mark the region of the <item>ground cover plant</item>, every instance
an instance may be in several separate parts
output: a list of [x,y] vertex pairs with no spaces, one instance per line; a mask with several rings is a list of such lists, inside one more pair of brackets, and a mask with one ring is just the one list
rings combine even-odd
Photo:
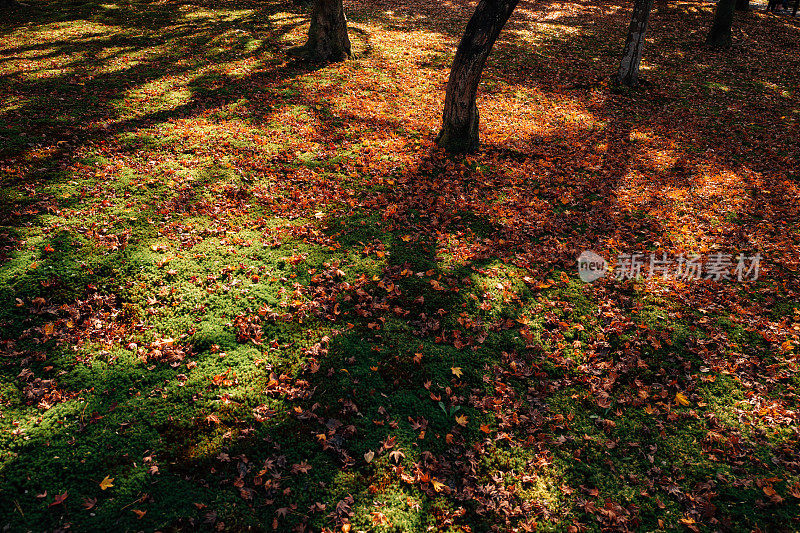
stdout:
[[[799,363],[800,349],[798,131],[800,112],[797,47],[800,21],[755,10],[737,16],[730,51],[704,47],[714,5],[702,1],[656,2],[640,73],[647,82],[634,90],[613,86],[632,6],[618,0],[520,2],[488,59],[479,90],[481,149],[472,155],[449,155],[435,145],[450,63],[474,3],[383,0],[347,2],[351,59],[333,64],[313,63],[286,52],[307,42],[310,7],[288,1],[124,1],[33,1],[0,20],[0,526],[10,531],[626,531],[800,531]],[[586,249],[612,260],[620,254],[762,254],[760,276],[755,280],[579,279],[576,258]]]

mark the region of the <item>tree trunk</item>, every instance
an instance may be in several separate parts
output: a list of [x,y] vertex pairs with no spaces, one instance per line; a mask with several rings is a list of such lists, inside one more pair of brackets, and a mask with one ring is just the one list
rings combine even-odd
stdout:
[[347,21],[341,0],[315,0],[311,20],[307,43],[299,49],[295,49],[293,53],[304,56],[308,59],[321,62],[336,61],[343,61],[351,56],[351,46],[347,29]]
[[738,11],[743,11],[747,12],[750,8],[749,4],[751,0],[737,0],[736,3],[735,9]]
[[728,48],[732,45],[731,31],[736,2],[738,0],[719,0],[716,7],[715,17],[707,38],[706,44],[714,47],[723,48]]
[[653,0],[635,0],[632,17],[619,69],[615,79],[616,82],[629,87],[635,87],[639,81],[639,71],[647,27],[651,11],[653,4]]
[[476,104],[476,94],[486,60],[496,40],[519,0],[480,0],[472,17],[469,21],[456,52],[451,68],[446,90],[442,128],[436,139],[437,145],[451,152],[475,152],[479,146],[479,115]]

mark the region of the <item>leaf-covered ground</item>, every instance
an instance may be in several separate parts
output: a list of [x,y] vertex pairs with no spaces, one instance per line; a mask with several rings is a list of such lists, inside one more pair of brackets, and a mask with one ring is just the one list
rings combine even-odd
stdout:
[[[304,41],[309,9],[285,0],[109,2],[31,1],[31,8],[4,17],[0,26],[0,526],[11,531],[260,530],[405,531],[800,530],[800,262],[798,156],[800,22],[759,12],[736,16],[733,51],[718,53],[702,46],[714,5],[693,0],[656,5],[643,66],[649,84],[636,92],[614,91],[606,83],[621,50],[631,6],[621,1],[522,2],[492,53],[480,92],[483,150],[473,157],[448,157],[433,147],[450,60],[472,5],[466,2],[367,0],[347,3],[356,58],[324,68],[291,61],[285,50]],[[602,280],[588,285],[579,280],[575,260],[584,249],[612,258],[621,253],[762,253],[759,281]]]

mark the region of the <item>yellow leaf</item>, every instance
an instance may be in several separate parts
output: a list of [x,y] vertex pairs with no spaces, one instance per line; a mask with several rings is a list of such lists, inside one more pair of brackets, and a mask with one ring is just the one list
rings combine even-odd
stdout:
[[453,374],[454,375],[460,378],[463,374],[462,369],[459,367],[452,367],[451,370]]
[[411,236],[409,235],[405,235],[401,237],[401,240],[405,242],[409,242],[411,240]]
[[136,509],[132,509],[132,513],[133,511],[137,516],[138,519],[140,519],[148,512]]
[[373,451],[369,451],[364,454],[364,458],[367,463],[371,463],[374,457],[375,453]]
[[442,490],[446,487],[446,485],[433,478],[432,482],[433,487],[436,492],[440,492]]
[[113,487],[113,484],[114,478],[107,476],[99,483],[101,490],[105,490],[111,487]]
[[44,327],[44,331],[45,335],[49,336],[53,334],[54,330],[54,324],[52,323],[47,323]]
[[462,426],[466,426],[468,422],[468,417],[463,414],[456,417],[455,420],[458,424]]
[[685,395],[679,392],[675,394],[675,401],[680,405],[686,406],[690,405],[690,402]]

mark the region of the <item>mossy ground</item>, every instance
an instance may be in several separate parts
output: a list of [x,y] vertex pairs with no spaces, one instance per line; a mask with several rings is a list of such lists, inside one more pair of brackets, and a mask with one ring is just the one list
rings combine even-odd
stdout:
[[[797,144],[780,129],[797,129],[797,59],[774,44],[796,45],[798,24],[753,13],[737,21],[748,43],[727,55],[697,47],[712,12],[708,3],[680,2],[658,6],[644,61],[650,88],[617,95],[603,81],[614,69],[627,23],[627,6],[617,2],[523,3],[494,52],[481,87],[482,153],[449,158],[433,147],[450,59],[470,4],[348,2],[355,58],[340,65],[308,65],[288,57],[285,50],[302,43],[309,13],[291,2],[36,2],[0,22],[0,459],[0,526],[14,531],[199,530],[324,530],[378,531],[601,530],[800,530],[797,345],[800,326],[798,291]],[[589,286],[578,279],[573,260],[585,248],[605,255],[662,249],[694,252],[760,249],[768,259],[761,281],[681,284],[606,280]]]

